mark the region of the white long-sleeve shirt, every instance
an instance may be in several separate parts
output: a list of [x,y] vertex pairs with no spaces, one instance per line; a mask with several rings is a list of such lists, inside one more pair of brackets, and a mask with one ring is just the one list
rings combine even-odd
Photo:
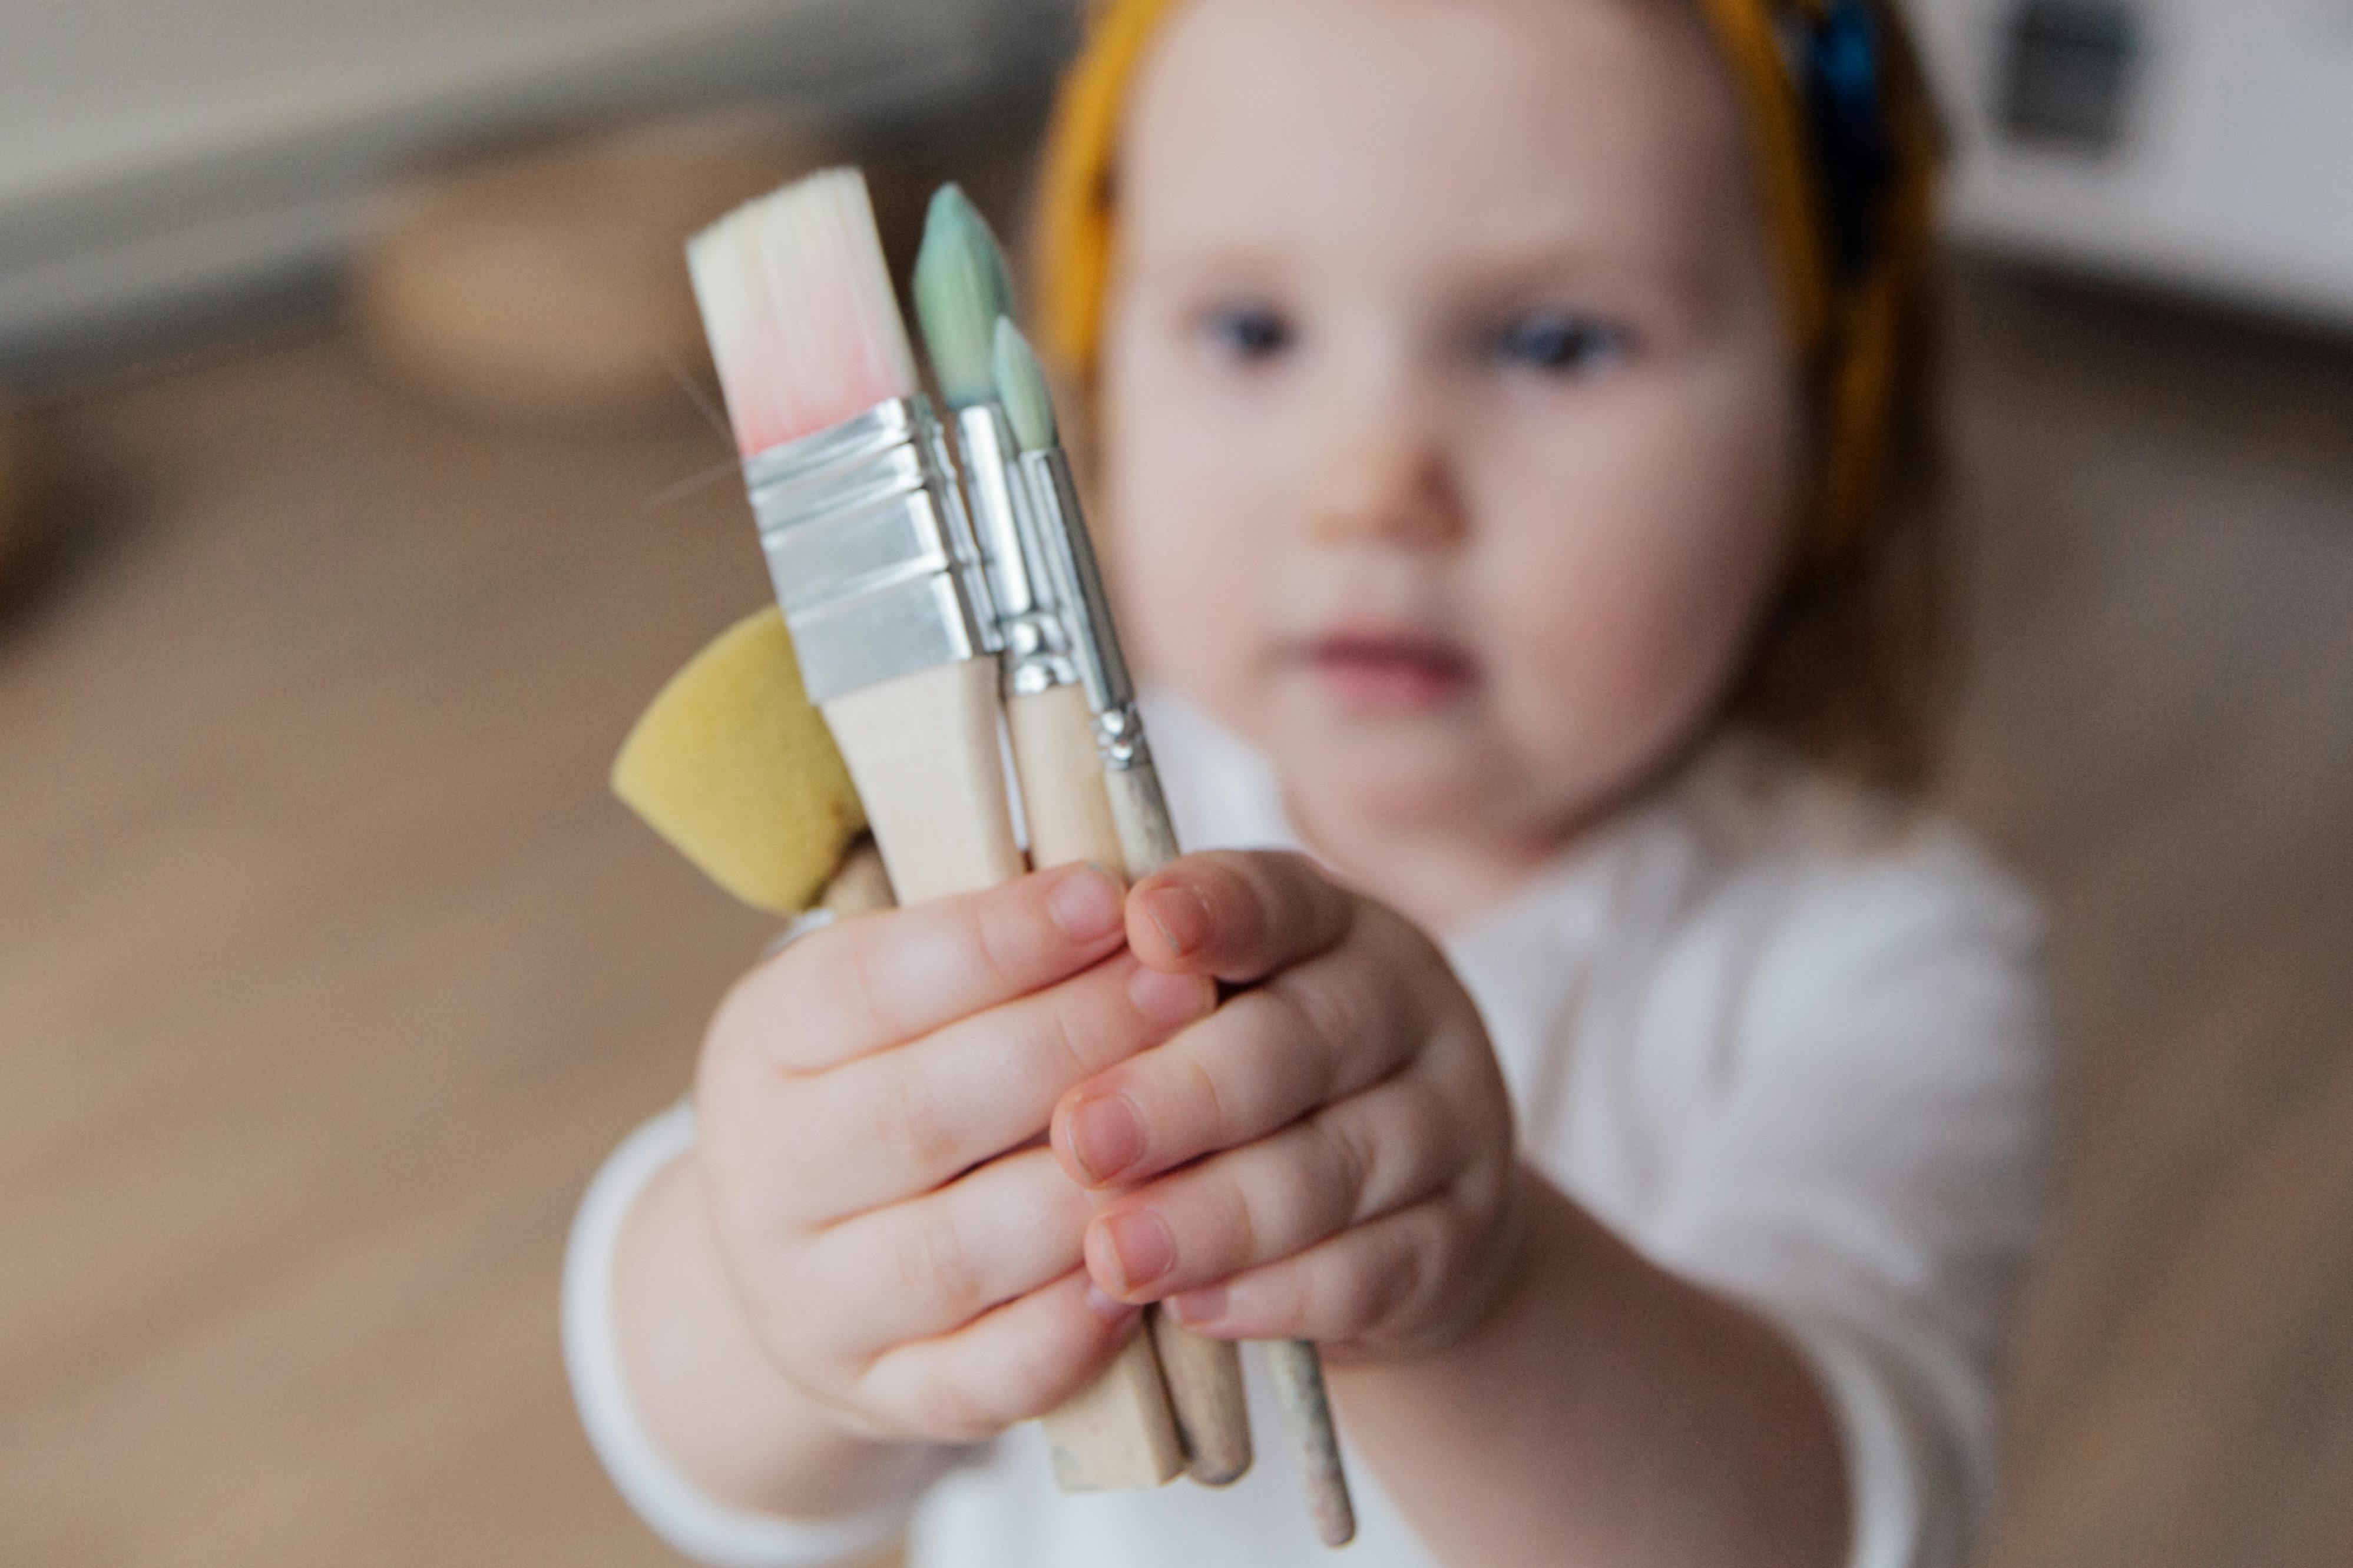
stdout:
[[[1994,1476],[1997,1389],[2016,1280],[2038,1230],[2054,1069],[2037,913],[2031,902],[1956,830],[1804,772],[1757,742],[1722,742],[1672,784],[1593,832],[1509,901],[1452,933],[1443,948],[1482,1014],[1514,1100],[1525,1158],[1657,1262],[1745,1302],[1782,1329],[1820,1378],[1842,1434],[1856,1525],[1851,1568],[1959,1568],[1988,1515]],[[651,1175],[691,1143],[692,1121],[682,1106],[643,1128],[596,1178],[576,1225],[565,1288],[567,1354],[587,1430],[624,1493],[673,1545],[722,1568],[826,1563],[909,1530],[911,1568],[1240,1568],[1320,1561],[1263,1383],[1250,1368],[1256,1466],[1232,1489],[1060,1496],[1036,1427],[913,1468],[902,1503],[862,1520],[814,1524],[748,1516],[698,1496],[655,1452],[635,1423],[610,1334],[609,1279],[620,1220]],[[1186,704],[1162,700],[1152,708],[1153,736],[1183,842],[1191,847],[1298,847],[1266,760]],[[1352,1568],[1430,1568],[1435,1563],[1361,1464],[1351,1471],[1361,1525]]]

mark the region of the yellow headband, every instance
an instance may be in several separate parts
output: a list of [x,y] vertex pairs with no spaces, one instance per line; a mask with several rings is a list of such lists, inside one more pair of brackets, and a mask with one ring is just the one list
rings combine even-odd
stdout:
[[[1809,542],[1816,559],[1844,553],[1867,531],[1889,492],[1899,401],[1920,353],[1939,143],[1932,111],[1906,36],[1882,5],[1872,5],[1887,170],[1868,211],[1868,265],[1850,275],[1839,263],[1814,101],[1788,66],[1788,25],[1820,25],[1825,0],[1699,0],[1750,111],[1757,161],[1768,201],[1789,319],[1812,370],[1823,434],[1817,528]],[[1087,381],[1096,365],[1116,233],[1113,180],[1125,95],[1155,30],[1180,0],[1097,0],[1085,47],[1063,80],[1047,144],[1038,218],[1040,343],[1065,372]]]

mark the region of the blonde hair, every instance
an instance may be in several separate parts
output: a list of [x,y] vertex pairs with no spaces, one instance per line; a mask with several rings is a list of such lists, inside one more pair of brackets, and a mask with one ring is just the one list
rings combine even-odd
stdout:
[[[1802,353],[1817,437],[1815,468],[1790,570],[1726,709],[1839,770],[1905,790],[1922,783],[1943,665],[1934,542],[1931,378],[1935,194],[1942,145],[1916,50],[1887,0],[1694,0],[1721,51],[1747,116],[1789,323]],[[1057,372],[1090,404],[1116,244],[1116,156],[1126,96],[1160,26],[1183,0],[1095,0],[1085,46],[1063,79],[1044,152],[1032,233],[1039,345]]]

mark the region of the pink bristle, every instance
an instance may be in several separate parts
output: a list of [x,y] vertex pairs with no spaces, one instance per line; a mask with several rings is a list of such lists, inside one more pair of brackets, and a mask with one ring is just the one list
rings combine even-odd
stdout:
[[915,361],[885,260],[863,176],[844,168],[815,174],[740,208],[695,237],[688,247],[690,268],[740,451],[746,458],[836,425],[883,402],[913,395],[918,386]]

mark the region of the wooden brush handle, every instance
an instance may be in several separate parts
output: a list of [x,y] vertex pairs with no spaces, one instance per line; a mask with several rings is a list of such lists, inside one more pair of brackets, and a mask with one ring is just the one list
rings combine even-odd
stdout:
[[1037,869],[1090,861],[1115,877],[1124,877],[1124,851],[1103,783],[1104,774],[1094,742],[1091,714],[1082,687],[1069,684],[1036,694],[1008,698],[1005,708],[1029,838],[1031,862]]
[[[1312,1342],[1295,1340],[1264,1346],[1267,1369],[1275,1388],[1279,1408],[1319,1536],[1329,1546],[1345,1545],[1355,1535],[1353,1505],[1323,1379],[1319,1354]],[[1180,850],[1156,769],[1148,758],[1134,768],[1108,771],[1104,776],[1114,819],[1128,857],[1126,868],[1131,881],[1140,880],[1176,858]]]
[[[913,903],[997,886],[1020,875],[1025,868],[1011,826],[998,731],[997,660],[987,657],[919,672],[827,702],[823,712],[858,789],[898,902]],[[1182,1454],[1147,1335],[1138,1333],[1106,1373],[1048,1423],[1056,1474],[1066,1490],[1164,1485],[1182,1469]],[[853,907],[877,895],[871,875],[850,881],[828,902]]]
[[1155,766],[1148,760],[1124,770],[1104,770],[1103,776],[1124,857],[1124,869],[1131,884],[1144,879],[1178,858],[1181,852]]
[[1239,1346],[1232,1342],[1213,1339],[1187,1331],[1157,1305],[1146,1310],[1146,1321],[1186,1448],[1187,1473],[1203,1486],[1224,1487],[1240,1479],[1250,1468],[1254,1456]]
[[[1031,859],[1039,868],[1086,861],[1123,876],[1126,860],[1093,739],[1092,717],[1081,687],[1067,686],[1008,700],[1007,713],[1031,841]],[[1122,1358],[1154,1363],[1155,1382],[1164,1383],[1186,1470],[1204,1484],[1223,1485],[1240,1478],[1251,1462],[1250,1441],[1239,1360],[1231,1344],[1186,1333],[1155,1308],[1147,1312],[1150,1333],[1138,1336]],[[1066,1423],[1060,1411],[1047,1422],[1049,1438],[1057,1438]],[[1145,1400],[1133,1399],[1134,1420],[1145,1419]],[[1074,1405],[1096,1405],[1098,1389],[1090,1389]],[[1124,1373],[1115,1363],[1105,1382]],[[1125,1398],[1104,1391],[1103,1399]]]
[[897,902],[877,846],[870,837],[857,839],[837,868],[820,896],[820,907],[844,918],[892,908]]
[[[1172,1412],[1152,1331],[1168,1323],[1155,1312],[1148,1321],[1146,1332],[1138,1334],[1096,1381],[1043,1421],[1059,1481],[1069,1490],[1137,1489],[1165,1484],[1187,1467],[1186,1435]],[[870,838],[854,845],[825,889],[821,905],[844,918],[892,907],[895,901],[878,849]],[[1183,1335],[1189,1343],[1172,1347],[1181,1365],[1193,1346],[1215,1342]],[[1247,1417],[1235,1406],[1243,1441],[1242,1468],[1248,1466]],[[1092,785],[1106,822],[1108,807],[1099,785]],[[1187,1383],[1191,1373],[1179,1373],[1166,1382]],[[1238,1376],[1232,1393],[1240,1396]]]
[[899,902],[913,904],[986,889],[1014,879],[1026,869],[1010,820],[998,735],[996,658],[986,657],[922,670],[829,700],[821,710],[859,792]]

